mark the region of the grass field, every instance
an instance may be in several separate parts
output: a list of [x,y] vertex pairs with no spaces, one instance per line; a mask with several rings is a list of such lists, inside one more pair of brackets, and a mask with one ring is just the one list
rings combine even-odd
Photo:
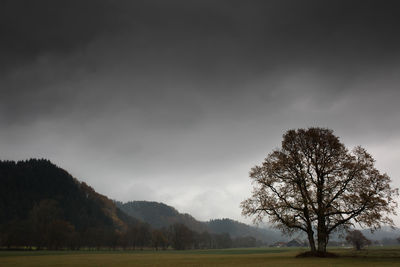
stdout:
[[0,267],[16,266],[20,267],[29,266],[50,266],[98,267],[147,266],[247,266],[251,267],[260,266],[276,266],[280,267],[291,266],[394,266],[400,266],[400,246],[397,247],[373,248],[357,252],[352,249],[331,249],[330,252],[336,253],[341,256],[337,258],[295,258],[295,255],[305,250],[297,248],[267,248],[245,249],[205,250],[179,251],[96,251],[91,252],[87,251],[41,251],[37,252],[31,251],[20,252],[16,251],[0,251]]

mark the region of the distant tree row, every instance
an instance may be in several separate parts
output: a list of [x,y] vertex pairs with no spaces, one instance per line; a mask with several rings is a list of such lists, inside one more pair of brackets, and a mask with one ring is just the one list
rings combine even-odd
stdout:
[[83,248],[88,249],[133,249],[154,248],[155,250],[171,248],[179,250],[194,249],[206,249],[240,247],[254,247],[259,245],[254,237],[243,237],[232,239],[229,234],[212,234],[207,232],[199,233],[191,230],[183,224],[174,224],[167,228],[157,229],[152,229],[147,223],[137,222],[128,225],[125,230],[117,230],[111,227],[89,227],[82,231],[76,230],[74,226],[63,218],[61,210],[56,200],[46,199],[41,201],[32,208],[27,219],[23,220],[13,220],[0,226],[0,247],[11,249],[19,248],[30,249],[48,249],[52,250],[65,249],[79,250]]

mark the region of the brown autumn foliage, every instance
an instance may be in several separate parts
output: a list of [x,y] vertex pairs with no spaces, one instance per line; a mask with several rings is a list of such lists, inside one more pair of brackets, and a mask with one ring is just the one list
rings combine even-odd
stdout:
[[307,235],[311,252],[325,253],[330,233],[346,230],[355,223],[377,230],[382,224],[394,225],[389,214],[394,214],[397,204],[394,199],[398,194],[398,189],[392,189],[390,185],[391,179],[385,174],[380,173],[374,166],[374,160],[366,150],[359,146],[350,151],[343,145],[330,129],[318,128],[288,130],[283,136],[282,147],[269,154],[262,164],[251,169],[250,174],[254,186],[252,196],[241,203],[242,213],[247,216],[255,215],[255,221],[260,221],[266,216],[273,225],[287,233],[298,231],[304,231]]
[[118,217],[117,212],[117,208],[113,201],[108,198],[105,196],[98,193],[91,187],[85,183],[83,182],[76,181],[80,186],[86,193],[88,198],[90,198],[94,200],[101,206],[103,211],[113,222],[116,227],[117,225],[118,232],[122,232],[127,230],[127,225]]

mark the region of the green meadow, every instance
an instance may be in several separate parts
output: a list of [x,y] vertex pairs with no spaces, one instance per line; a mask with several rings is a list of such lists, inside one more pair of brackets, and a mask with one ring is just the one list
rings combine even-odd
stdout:
[[384,247],[379,247],[366,249],[358,252],[351,249],[336,248],[328,251],[338,254],[339,258],[295,258],[297,254],[306,250],[297,248],[266,248],[244,249],[202,250],[176,251],[79,251],[0,251],[0,267],[16,266],[20,267],[29,266],[46,266],[103,267],[142,266],[240,266],[258,267],[265,266],[276,266],[280,267],[289,266],[394,266],[400,266],[400,246]]

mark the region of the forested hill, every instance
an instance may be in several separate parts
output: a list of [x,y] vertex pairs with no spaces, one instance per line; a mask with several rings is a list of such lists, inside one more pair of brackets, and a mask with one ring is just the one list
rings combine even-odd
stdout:
[[131,201],[126,203],[116,202],[117,206],[123,211],[129,215],[150,224],[152,227],[156,228],[167,227],[175,223],[182,223],[192,230],[198,232],[208,231],[209,232],[218,234],[227,233],[234,238],[238,237],[251,236],[259,240],[271,243],[282,239],[281,234],[277,231],[260,228],[255,227],[229,219],[217,219],[206,222],[199,221],[192,217],[192,215],[179,213],[176,209],[163,203],[144,201]]
[[119,202],[115,202],[116,204],[122,211],[131,216],[149,224],[155,228],[160,228],[167,227],[176,223],[181,223],[185,225],[192,230],[200,233],[208,230],[207,225],[202,222],[198,221],[189,214],[184,214],[180,213],[174,208],[163,203],[154,202],[148,201],[132,201],[125,203]]
[[69,173],[53,164],[50,161],[42,159],[32,159],[25,161],[0,161],[0,225],[13,225],[22,224],[34,219],[35,215],[43,215],[43,213],[72,225],[76,231],[80,232],[96,228],[119,230],[123,230],[126,226],[127,222],[135,220],[121,212],[110,199],[96,192],[88,185],[72,177]]

